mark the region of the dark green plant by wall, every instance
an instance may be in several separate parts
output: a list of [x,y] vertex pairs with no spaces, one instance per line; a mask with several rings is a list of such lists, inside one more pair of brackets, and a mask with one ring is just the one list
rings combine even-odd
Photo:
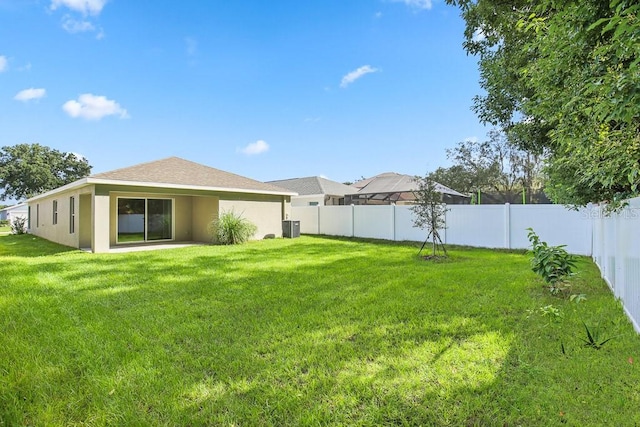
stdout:
[[575,258],[564,249],[567,245],[553,246],[549,246],[546,242],[542,241],[532,228],[528,228],[528,238],[531,243],[533,256],[531,262],[533,271],[542,277],[552,295],[564,295],[569,293],[570,287],[566,279],[572,275],[575,268]]

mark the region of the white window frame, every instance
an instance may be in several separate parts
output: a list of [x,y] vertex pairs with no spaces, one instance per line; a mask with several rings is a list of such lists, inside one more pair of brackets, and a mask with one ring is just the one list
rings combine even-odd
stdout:
[[76,217],[75,210],[75,196],[70,196],[69,199],[69,234],[75,234],[75,221]]
[[52,201],[52,225],[57,225],[58,223],[58,201],[57,199]]

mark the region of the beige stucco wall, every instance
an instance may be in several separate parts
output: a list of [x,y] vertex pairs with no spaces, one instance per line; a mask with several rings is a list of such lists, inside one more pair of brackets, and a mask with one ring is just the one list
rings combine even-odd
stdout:
[[212,238],[208,231],[209,224],[215,219],[217,219],[219,210],[219,197],[214,197],[194,196],[192,199],[192,230],[193,240],[199,242],[211,242]]
[[315,195],[292,196],[291,201],[291,206],[297,207],[304,206],[311,206],[316,205],[325,206],[325,196],[322,194],[317,194]]
[[91,224],[92,222],[92,194],[81,194],[79,197],[79,210],[81,214],[79,218],[78,228],[79,246],[81,248],[91,248],[92,236]]
[[[272,234],[278,237],[282,237],[282,222],[284,215],[288,214],[286,205],[283,207],[283,196],[254,195],[230,195],[220,199],[219,205],[220,213],[231,210],[252,222],[257,226],[257,231],[254,236],[254,239],[262,239],[267,235]],[[288,203],[288,208],[290,212],[290,203]]]
[[91,234],[92,243],[91,247],[93,252],[98,253],[108,252],[110,248],[110,230],[107,224],[109,224],[110,212],[110,198],[108,194],[101,194],[96,187],[92,201]]
[[[31,225],[29,232],[34,235],[64,245],[79,248],[79,228],[81,212],[80,205],[80,200],[81,190],[69,190],[71,191],[62,192],[52,196],[36,200],[27,204],[31,209]],[[70,198],[74,196],[75,214],[75,228],[73,233],[70,232]],[[57,200],[57,224],[53,224],[53,202]],[[91,188],[84,188],[81,192],[91,191]]]

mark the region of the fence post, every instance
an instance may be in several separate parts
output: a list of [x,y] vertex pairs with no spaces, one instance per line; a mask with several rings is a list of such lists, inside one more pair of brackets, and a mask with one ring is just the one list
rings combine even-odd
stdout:
[[351,223],[351,237],[355,237],[355,205],[352,204],[351,207],[352,212],[351,213],[352,220]]
[[393,204],[392,205],[392,217],[393,235],[393,241],[396,241],[396,207],[395,203]]
[[505,203],[505,207],[504,216],[505,225],[504,232],[505,230],[504,241],[504,246],[506,249],[510,249],[510,231],[511,227],[510,220],[510,203]]

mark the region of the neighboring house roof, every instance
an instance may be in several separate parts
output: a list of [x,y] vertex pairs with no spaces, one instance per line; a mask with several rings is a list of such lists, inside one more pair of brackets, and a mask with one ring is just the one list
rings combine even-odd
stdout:
[[284,195],[297,195],[287,189],[217,169],[177,157],[168,158],[92,175],[43,194],[34,197],[30,200],[41,198],[58,192],[93,184],[127,185],[166,188],[216,191]]
[[24,201],[23,203],[19,203],[15,205],[6,207],[0,210],[0,212],[3,212],[8,213],[15,210],[21,211],[20,210],[27,212],[27,205]]
[[[409,193],[416,189],[416,182],[413,176],[401,174],[393,172],[386,172],[364,180],[359,181],[353,184],[358,190],[355,194],[371,194],[394,193]],[[436,190],[442,193],[456,196],[467,197],[467,196],[436,182]]]
[[343,196],[354,192],[356,190],[353,187],[321,177],[315,176],[310,177],[298,178],[270,181],[268,183],[297,192],[300,195],[315,195],[320,194],[338,196]]

